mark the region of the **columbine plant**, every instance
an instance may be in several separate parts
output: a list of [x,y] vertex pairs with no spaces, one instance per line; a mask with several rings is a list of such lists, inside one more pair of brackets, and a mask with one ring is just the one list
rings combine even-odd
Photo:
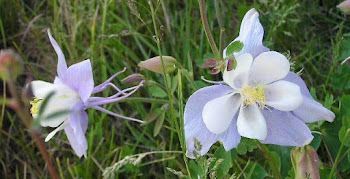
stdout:
[[[52,127],[56,129],[49,133],[45,140],[48,141],[59,131],[64,129],[69,141],[77,156],[80,157],[84,155],[86,158],[87,147],[88,147],[85,135],[88,125],[88,116],[85,110],[91,108],[101,111],[113,116],[142,123],[140,120],[120,115],[107,110],[99,106],[125,99],[142,86],[143,80],[136,86],[122,90],[121,90],[110,82],[126,69],[117,73],[103,83],[95,87],[94,84],[91,64],[89,59],[72,65],[68,69],[63,52],[62,51],[48,30],[48,35],[51,43],[57,54],[58,58],[57,72],[58,76],[55,77],[54,83],[50,83],[42,81],[33,81],[28,85],[32,90],[34,98],[31,102],[32,107],[31,112],[33,117],[37,119],[39,110],[45,98],[51,95],[40,118],[40,125],[44,127]],[[118,92],[114,95],[109,97],[91,97],[92,94],[98,93],[106,89],[108,87],[112,87]],[[60,115],[51,115],[53,114],[62,112],[69,111]]]
[[[263,28],[259,21],[259,14],[255,9],[251,9],[244,17],[242,23],[239,36],[232,42],[239,41],[243,42],[244,46],[240,52],[234,53],[237,63],[237,67],[230,71],[226,69],[223,73],[223,82],[216,82],[220,84],[203,88],[197,91],[191,96],[186,104],[184,117],[187,154],[190,158],[194,158],[195,144],[197,140],[201,144],[199,155],[204,155],[215,142],[219,141],[223,143],[225,150],[230,150],[238,145],[242,136],[247,138],[256,139],[263,143],[270,144],[275,144],[285,146],[303,146],[312,141],[313,137],[309,128],[305,123],[309,123],[321,120],[333,121],[335,115],[312,98],[307,87],[301,78],[296,74],[290,71],[290,66],[289,62],[285,56],[277,52],[271,51],[262,45],[263,34],[264,32]],[[223,55],[224,59],[228,54],[226,48]]]

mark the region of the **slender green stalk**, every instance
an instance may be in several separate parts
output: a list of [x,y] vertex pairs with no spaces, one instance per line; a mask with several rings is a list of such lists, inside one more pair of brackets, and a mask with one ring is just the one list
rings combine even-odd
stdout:
[[0,122],[0,129],[2,129],[4,115],[5,113],[6,97],[6,82],[7,81],[3,80],[3,97],[1,113]]
[[207,17],[205,11],[205,0],[198,0],[199,5],[200,7],[200,11],[202,23],[208,40],[211,48],[215,56],[218,60],[220,60],[222,59],[222,55],[220,54],[213,37],[210,30]]
[[[157,42],[158,51],[161,61],[163,69],[163,74],[166,87],[168,96],[169,98],[170,108],[171,118],[175,125],[177,133],[178,133],[179,141],[183,141],[180,129],[178,122],[176,118],[174,106],[173,102],[173,98],[172,94],[171,89],[168,84],[167,75],[164,64],[162,56],[162,51],[160,43],[160,36],[158,31],[157,28],[155,17],[155,13],[153,5],[151,1],[149,1],[149,3],[151,10],[152,18],[154,29],[156,36],[156,44]],[[185,159],[186,169],[187,167],[187,171],[190,175],[190,172],[187,165],[187,161]],[[182,146],[182,142],[180,142],[182,150],[185,151],[185,148],[186,147]],[[183,153],[185,156],[185,152]]]
[[[344,147],[344,142],[342,142],[337,154],[335,161],[333,165],[330,173],[328,178],[331,179],[332,179],[332,177],[334,174],[337,166],[340,160],[340,157],[342,153],[342,151]],[[350,133],[350,129],[347,129],[347,130],[344,136],[343,141],[345,141]]]
[[271,154],[271,152],[266,145],[259,143],[259,147],[261,151],[262,151],[270,166],[273,172],[274,178],[277,179],[282,179],[282,178],[276,163],[274,159]]

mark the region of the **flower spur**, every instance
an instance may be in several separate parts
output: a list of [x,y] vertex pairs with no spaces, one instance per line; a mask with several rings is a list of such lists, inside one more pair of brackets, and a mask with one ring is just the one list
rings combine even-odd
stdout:
[[[42,81],[33,81],[28,85],[33,91],[34,98],[31,102],[32,107],[31,112],[34,118],[37,118],[38,111],[43,100],[50,94],[52,94],[42,114],[42,120],[39,121],[40,125],[44,127],[52,127],[56,129],[49,133],[45,140],[46,141],[50,140],[57,132],[64,129],[68,139],[73,149],[78,157],[85,156],[86,158],[87,147],[88,147],[85,135],[88,125],[88,116],[85,110],[89,108],[92,108],[116,117],[138,122],[143,123],[141,120],[128,117],[117,114],[101,107],[103,105],[119,101],[128,97],[137,91],[142,86],[144,81],[142,81],[136,86],[121,90],[111,82],[115,78],[120,74],[126,71],[126,68],[115,74],[103,83],[95,87],[93,79],[92,68],[90,60],[85,60],[67,67],[66,61],[62,51],[48,30],[48,35],[51,43],[56,52],[58,57],[57,72],[54,83],[50,83]],[[117,93],[109,97],[92,97],[91,95],[104,91],[107,87],[111,87],[117,91]],[[69,111],[71,112],[57,116],[53,116],[49,119],[45,120],[45,117],[61,111]]]

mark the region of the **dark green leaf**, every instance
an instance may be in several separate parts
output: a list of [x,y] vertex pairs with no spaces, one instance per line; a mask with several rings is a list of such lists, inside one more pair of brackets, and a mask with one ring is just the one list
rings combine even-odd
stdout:
[[145,123],[141,125],[143,125],[147,124],[153,121],[158,117],[160,116],[162,111],[160,110],[162,109],[158,108],[157,109],[150,111],[145,118],[144,122],[145,120]]
[[247,153],[247,152],[251,152],[255,149],[258,148],[258,142],[255,140],[242,137],[240,144],[237,146],[236,150],[238,154],[243,155]]
[[230,169],[232,164],[231,157],[231,153],[226,151],[225,150],[222,146],[216,150],[214,154],[215,158],[219,159],[223,159],[223,161],[219,166],[217,170],[216,174],[218,178],[224,178],[222,177],[226,176]]
[[264,168],[259,164],[255,162],[251,162],[247,167],[245,171],[246,171],[246,176],[247,178],[258,179],[264,179],[267,175],[268,177],[268,175]]
[[151,86],[149,89],[151,96],[162,98],[166,97],[167,95],[166,91],[165,91],[161,88],[158,86]]

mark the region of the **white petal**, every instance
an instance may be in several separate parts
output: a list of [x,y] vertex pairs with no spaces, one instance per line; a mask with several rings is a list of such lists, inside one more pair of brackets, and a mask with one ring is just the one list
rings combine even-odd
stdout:
[[240,135],[248,138],[255,139],[263,140],[266,138],[267,134],[267,127],[265,119],[257,105],[253,104],[255,105],[249,105],[245,107],[241,106],[237,121],[237,125],[238,131]]
[[57,132],[63,130],[68,124],[69,126],[69,123],[67,119],[66,121],[54,130],[48,134],[46,138],[45,137],[45,142],[49,141]]
[[203,109],[202,115],[204,124],[205,124],[209,131],[215,134],[219,134],[225,132],[228,128],[241,103],[241,99],[240,95],[231,93],[231,94],[226,95],[212,100],[207,103],[206,104]]
[[296,84],[287,81],[281,80],[276,82],[275,82],[264,87],[264,90],[266,98],[266,103],[267,105],[275,108],[282,111],[291,111],[296,109],[302,104],[303,100],[303,99],[302,95],[300,91],[300,87]]
[[32,81],[31,83],[27,85],[27,87],[31,87],[33,94],[36,98],[44,99],[45,98],[51,93],[54,92],[57,94],[76,94],[76,92],[70,88],[68,86],[64,85],[53,84],[48,82],[37,80],[36,81]]
[[[68,112],[72,111],[73,106],[81,102],[78,95],[73,96],[59,95],[54,94],[48,101],[48,102],[43,112],[42,117],[40,120],[40,125],[44,127],[56,127],[62,123],[63,121],[67,120],[70,113]],[[54,117],[48,118],[50,115],[61,112],[65,112],[63,111],[67,112],[60,115]]]
[[253,61],[253,57],[248,53],[244,53],[246,54],[241,55],[236,58],[237,62],[237,67],[233,70],[229,71],[228,72],[226,68],[223,74],[223,80],[234,89],[239,88],[240,88],[243,86],[247,85],[248,81],[248,77],[249,71]]
[[271,52],[265,52],[256,57],[252,65],[250,70],[249,81],[250,84],[260,83],[263,84],[268,84],[273,82],[284,78],[288,73],[290,69],[290,65],[289,62],[285,56],[279,53],[274,51],[269,51]]

